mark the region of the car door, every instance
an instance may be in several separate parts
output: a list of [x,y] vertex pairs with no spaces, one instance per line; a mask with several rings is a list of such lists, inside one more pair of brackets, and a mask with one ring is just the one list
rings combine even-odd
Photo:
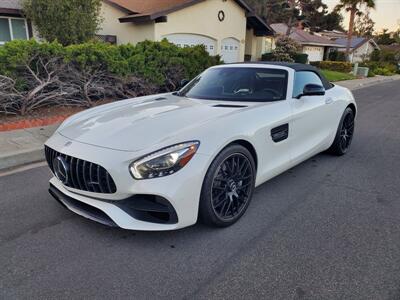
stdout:
[[268,101],[262,104],[257,105],[257,110],[254,114],[251,123],[255,123],[254,128],[259,128],[254,134],[254,143],[258,152],[258,182],[263,182],[271,178],[288,169],[291,165],[291,129],[289,125],[291,118],[291,114],[290,95],[288,98],[288,84],[293,78],[292,73],[286,70],[265,68],[257,71],[257,82],[255,86],[255,91],[276,91],[279,99],[274,101]]
[[295,74],[292,99],[290,101],[292,110],[291,131],[291,138],[292,160],[294,165],[324,150],[330,137],[331,129],[331,120],[329,120],[329,104],[333,101],[328,95],[302,96],[301,95],[306,84],[316,84],[324,86],[318,74],[312,71],[297,71]]

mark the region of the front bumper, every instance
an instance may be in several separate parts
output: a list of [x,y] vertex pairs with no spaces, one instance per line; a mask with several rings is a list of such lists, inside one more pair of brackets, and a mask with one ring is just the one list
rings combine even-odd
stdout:
[[50,192],[56,199],[73,212],[100,223],[132,230],[155,231],[172,230],[190,226],[197,222],[199,202],[203,180],[210,162],[210,157],[203,154],[197,153],[187,165],[177,173],[165,177],[145,180],[134,180],[129,173],[129,164],[141,154],[108,149],[72,141],[57,133],[45,144],[56,151],[101,165],[110,173],[116,184],[117,192],[113,194],[104,194],[82,191],[65,186],[54,176],[50,181]]

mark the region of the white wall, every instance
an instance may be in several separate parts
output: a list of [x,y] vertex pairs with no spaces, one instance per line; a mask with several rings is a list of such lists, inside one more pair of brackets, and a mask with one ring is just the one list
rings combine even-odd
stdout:
[[352,54],[351,60],[353,63],[360,62],[361,62],[369,58],[374,49],[373,44],[372,46],[371,42],[367,42],[360,47],[353,51],[353,56]]
[[135,44],[142,41],[146,40],[154,40],[155,35],[154,28],[154,22],[139,25],[131,23],[120,23],[118,19],[127,15],[127,13],[123,11],[119,8],[113,5],[103,1],[101,12],[101,16],[103,17],[103,22],[101,26],[101,30],[98,31],[98,34],[103,35],[113,35],[117,36],[117,44],[123,44],[130,43]]
[[[246,33],[246,23],[247,19],[245,14],[245,10],[232,0],[225,1],[219,0],[207,0],[172,13],[167,16],[168,21],[164,23],[155,23],[155,40],[161,40],[167,35],[179,33],[202,35],[216,40],[217,54],[221,54],[222,41],[227,38],[233,38],[239,41],[240,48],[239,53],[240,60],[244,59]],[[225,19],[221,22],[218,18],[218,12],[222,10],[225,14]]]
[[306,45],[308,46],[303,46],[302,51],[303,53],[308,54],[308,58],[309,62],[318,61],[323,61],[324,57],[324,47],[311,45]]

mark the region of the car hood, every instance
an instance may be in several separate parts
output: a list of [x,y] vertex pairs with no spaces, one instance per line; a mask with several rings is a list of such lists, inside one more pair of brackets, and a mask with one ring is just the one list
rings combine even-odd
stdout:
[[194,127],[198,127],[211,120],[244,108],[239,106],[235,107],[218,107],[216,101],[188,99],[169,94],[165,95],[132,99],[99,107],[79,114],[66,121],[59,130],[60,134],[72,140],[101,147],[124,151],[136,152],[157,145],[164,145],[168,142],[181,142],[177,137],[184,137],[188,139],[194,139],[198,137],[183,133],[193,130]]

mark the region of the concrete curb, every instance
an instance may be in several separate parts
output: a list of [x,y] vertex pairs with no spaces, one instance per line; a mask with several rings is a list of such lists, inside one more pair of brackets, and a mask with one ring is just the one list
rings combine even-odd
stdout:
[[40,162],[45,160],[44,154],[44,150],[41,146],[41,148],[38,148],[21,151],[18,151],[12,154],[6,155],[0,155],[0,171],[5,171],[9,169],[21,166],[32,163]]

